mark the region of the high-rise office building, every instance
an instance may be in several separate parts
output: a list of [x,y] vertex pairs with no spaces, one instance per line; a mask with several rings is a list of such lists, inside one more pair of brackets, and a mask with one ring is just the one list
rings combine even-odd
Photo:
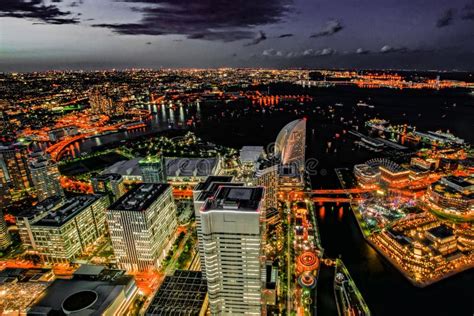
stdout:
[[166,183],[166,171],[165,160],[161,154],[157,154],[156,156],[150,156],[139,161],[139,166],[142,174],[143,182],[146,183]]
[[125,192],[125,186],[123,177],[119,174],[115,173],[108,173],[106,174],[101,174],[95,175],[91,177],[92,186],[93,186],[94,193],[99,194],[104,194],[108,196],[111,204],[121,197]]
[[305,169],[306,165],[305,156],[305,151],[306,145],[305,141],[306,137],[306,119],[300,119],[288,123],[279,133],[275,143],[274,154],[274,158],[280,162],[278,173],[279,190],[284,191],[299,190],[305,188]]
[[38,156],[33,158],[29,165],[32,181],[38,200],[41,201],[49,197],[56,196],[63,196],[64,192],[60,184],[60,174],[57,165],[46,157],[42,156]]
[[263,254],[264,218],[264,213],[262,205],[264,198],[264,189],[260,187],[242,187],[222,186],[212,198],[208,198],[201,211],[201,227],[204,250],[210,310],[212,315],[261,315],[262,309],[261,303],[262,295],[262,287],[265,273],[263,267],[265,262]]
[[38,220],[30,224],[31,233],[35,247],[34,248],[43,259],[49,262],[69,262],[73,260],[106,233],[105,216],[106,209],[109,204],[106,196],[102,195],[80,195],[66,200],[47,212],[46,216],[40,216]]
[[19,144],[15,144],[10,146],[0,146],[0,201],[10,200],[16,193],[20,193],[30,188],[32,184],[30,172],[28,166],[28,150],[26,146]]
[[256,173],[256,183],[257,185],[265,187],[265,195],[264,208],[265,210],[272,209],[277,209],[278,205],[278,200],[279,172],[278,164],[271,161],[263,161],[260,165]]
[[31,226],[32,225],[48,215],[49,212],[59,208],[66,200],[61,196],[52,196],[40,202],[34,206],[28,209],[24,210],[17,215],[15,217],[19,235],[22,243],[25,248],[29,250],[36,248],[36,244],[33,235],[32,231]]
[[195,187],[193,191],[193,200],[195,217],[196,227],[198,239],[198,247],[201,265],[201,270],[205,279],[206,275],[206,270],[203,241],[202,239],[203,237],[201,227],[201,210],[203,206],[208,198],[213,196],[219,188],[223,185],[231,185],[242,186],[242,183],[231,183],[232,179],[232,176],[209,176],[206,181],[198,183]]
[[176,209],[170,185],[146,183],[138,185],[124,195],[108,208],[107,219],[114,253],[119,265],[126,270],[141,271],[157,268],[175,239],[177,223]]
[[4,216],[2,211],[0,209],[0,251],[2,251],[6,249],[10,246],[11,242],[11,238],[8,231],[6,223],[4,219]]

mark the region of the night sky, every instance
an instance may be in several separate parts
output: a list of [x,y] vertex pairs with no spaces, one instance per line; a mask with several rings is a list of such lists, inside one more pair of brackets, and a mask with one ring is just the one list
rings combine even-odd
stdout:
[[474,0],[203,0],[0,0],[0,71],[25,71],[59,69],[99,69],[144,67],[148,68],[171,67],[279,67],[437,69],[474,70]]

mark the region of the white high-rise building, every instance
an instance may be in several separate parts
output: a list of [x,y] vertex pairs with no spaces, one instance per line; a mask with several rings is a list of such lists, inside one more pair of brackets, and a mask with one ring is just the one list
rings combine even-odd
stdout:
[[263,202],[264,198],[264,189],[260,187],[238,187],[225,185],[220,187],[214,196],[207,199],[201,210],[201,238],[203,243],[210,309],[211,315],[261,315],[262,309],[262,292],[264,271],[263,267],[265,260],[263,252],[264,220]]
[[167,252],[175,239],[177,224],[176,209],[170,184],[155,184],[147,183],[138,185],[124,195],[108,208],[107,219],[114,253],[120,267],[130,271],[143,271],[158,268],[161,260],[165,257]]
[[197,184],[193,191],[193,200],[194,204],[195,218],[198,240],[198,249],[200,258],[201,268],[202,273],[204,278],[206,278],[205,258],[203,245],[201,225],[201,210],[203,206],[208,198],[213,196],[220,187],[224,185],[231,185],[242,186],[242,183],[231,183],[233,177],[229,176],[209,176],[205,181]]
[[297,166],[298,170],[303,171],[305,166],[305,156],[306,134],[306,119],[300,119],[291,122],[284,126],[278,135],[275,143],[274,156],[280,159],[282,165],[287,165],[293,164]]

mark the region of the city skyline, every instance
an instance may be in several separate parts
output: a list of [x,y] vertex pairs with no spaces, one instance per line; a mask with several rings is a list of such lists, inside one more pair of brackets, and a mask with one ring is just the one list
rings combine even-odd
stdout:
[[474,0],[48,0],[0,0],[0,315],[172,315],[333,316],[473,315],[474,245]]
[[470,70],[474,68],[473,54],[474,4],[472,0],[440,1],[363,1],[313,2],[301,0],[255,1],[202,1],[191,4],[184,1],[158,1],[146,0],[120,1],[110,0],[98,2],[87,0],[76,1],[18,0],[6,0],[0,9],[0,71],[10,72],[23,71],[41,71],[55,69],[98,69],[206,67],[325,68],[373,68]]

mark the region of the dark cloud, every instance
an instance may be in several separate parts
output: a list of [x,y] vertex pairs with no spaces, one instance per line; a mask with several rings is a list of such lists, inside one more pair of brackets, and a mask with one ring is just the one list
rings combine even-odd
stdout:
[[[29,19],[43,23],[50,24],[76,24],[80,22],[77,18],[70,17],[71,11],[63,11],[53,4],[48,4],[43,0],[0,0],[0,17],[8,17]],[[61,2],[56,0],[52,3],[56,3]]]
[[132,9],[143,14],[142,18],[139,22],[133,23],[109,24],[98,24],[94,26],[108,28],[119,34],[136,35],[165,35],[170,34],[183,35],[188,38],[209,40],[230,41],[253,38],[254,34],[251,29],[257,26],[280,22],[291,9],[293,0],[242,0],[238,1],[232,0],[206,0],[200,1],[178,0],[126,0],[120,2],[126,2],[138,5]]
[[266,34],[262,31],[259,31],[254,39],[250,42],[244,45],[247,46],[251,46],[259,44],[261,42],[266,40],[267,38]]
[[151,42],[146,42],[146,45],[151,45],[153,43]]
[[282,51],[271,48],[272,49],[267,49],[262,52],[262,56],[272,57],[276,57],[297,58],[306,58],[310,57],[329,56],[336,55],[337,51],[333,48],[313,49],[308,49],[301,51],[291,51],[286,53]]
[[287,33],[286,34],[282,34],[278,36],[278,38],[282,38],[293,37],[294,35],[295,34]]
[[284,55],[284,53],[282,51],[276,50],[272,48],[271,49],[267,49],[262,52],[263,57],[264,56],[275,57],[283,57]]
[[462,16],[461,14],[462,19],[467,20],[474,20],[474,0],[472,0],[470,3],[466,4],[462,10]]
[[389,45],[385,45],[380,49],[380,53],[384,54],[393,53],[408,52],[408,49],[405,47],[393,47]]
[[317,32],[309,36],[312,38],[316,38],[321,37],[330,36],[339,32],[344,29],[344,27],[339,21],[335,20],[329,20],[324,27]]
[[362,55],[370,53],[370,51],[362,48],[357,48],[355,52],[357,54]]
[[336,54],[336,50],[335,50],[331,48],[324,48],[322,49],[317,50],[309,49],[304,51],[302,55],[305,56],[328,56]]
[[445,10],[441,16],[438,19],[436,23],[436,27],[440,28],[448,26],[452,24],[454,20],[455,12],[455,10],[451,8],[446,10]]

